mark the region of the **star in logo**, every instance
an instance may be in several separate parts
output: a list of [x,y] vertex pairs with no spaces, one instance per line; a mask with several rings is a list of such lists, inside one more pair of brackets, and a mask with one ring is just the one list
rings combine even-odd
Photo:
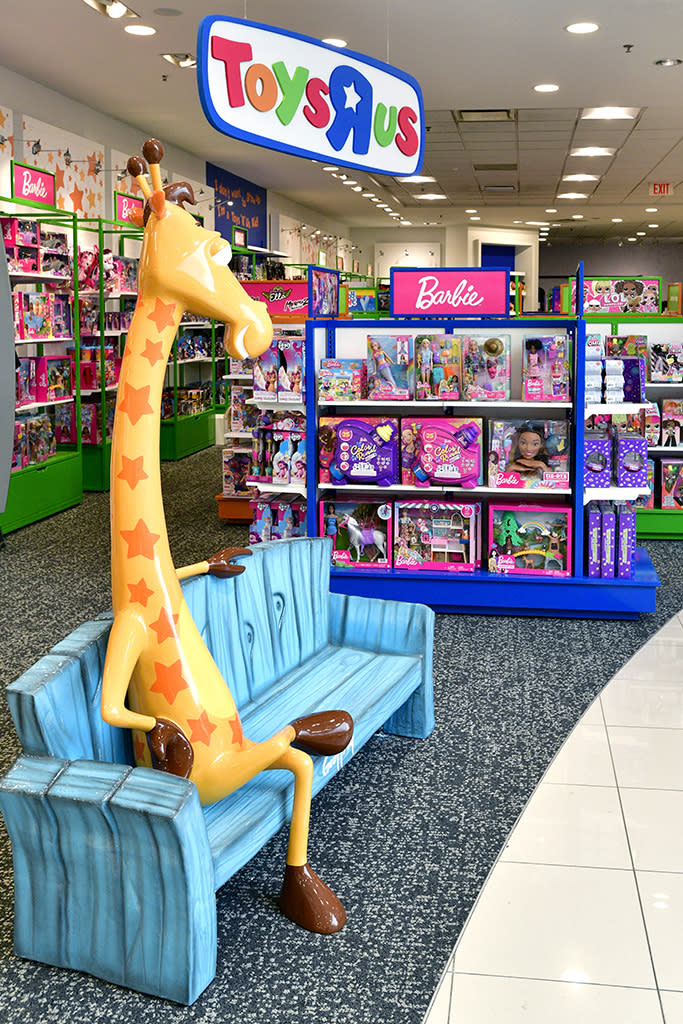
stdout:
[[358,103],[361,99],[361,97],[357,92],[353,83],[348,86],[343,86],[346,98],[345,109],[349,108],[355,111]]

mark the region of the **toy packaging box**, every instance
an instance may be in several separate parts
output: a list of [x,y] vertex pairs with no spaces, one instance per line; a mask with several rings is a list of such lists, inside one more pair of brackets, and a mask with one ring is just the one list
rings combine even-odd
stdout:
[[319,534],[332,538],[332,563],[335,567],[350,569],[384,570],[390,568],[392,563],[392,504],[361,500],[340,502],[327,500],[319,502]]
[[481,567],[481,503],[470,504],[447,502],[406,501],[394,503],[394,567],[398,569],[444,571],[472,571]]
[[73,331],[71,309],[71,305],[69,297],[65,295],[56,294],[51,296],[52,330],[53,337],[58,338],[71,338]]
[[647,363],[648,353],[647,337],[642,335],[613,336],[609,335],[605,341],[605,357],[638,357],[644,359]]
[[274,531],[278,539],[287,539],[306,535],[306,501],[283,499],[271,503],[274,507],[275,516]]
[[76,438],[75,405],[72,403],[66,403],[55,406],[54,410],[56,443],[62,443],[75,442]]
[[603,501],[599,505],[601,516],[601,578],[615,578],[616,564],[617,519],[613,504]]
[[367,352],[368,400],[410,400],[414,394],[414,348],[412,335],[402,334],[398,335],[367,335]]
[[225,448],[222,453],[222,479],[223,485],[222,492],[224,496],[244,494],[250,493],[250,489],[247,484],[247,479],[251,465],[251,457],[248,453],[236,452],[231,448]]
[[440,486],[476,487],[482,483],[483,448],[482,441],[483,421],[479,419],[459,418],[421,418],[401,419],[401,482],[406,485],[419,487]]
[[240,359],[230,356],[228,366],[228,371],[230,375],[238,375],[247,377],[247,376],[251,377],[253,372],[253,361],[250,359]]
[[683,460],[679,459],[673,460],[661,460],[661,509],[674,509],[683,510]]
[[585,430],[584,441],[584,488],[598,488],[609,487],[612,482],[612,456],[611,441],[608,431],[600,429]]
[[602,518],[598,502],[593,501],[588,503],[585,510],[586,520],[586,571],[588,576],[592,578],[599,578],[601,574],[602,554]]
[[621,579],[631,578],[633,571],[633,564],[635,555],[636,539],[636,512],[619,502],[616,506],[616,545],[615,560],[616,576]]
[[343,400],[361,400],[364,396],[366,381],[366,364],[364,359],[336,359],[330,358],[321,360],[318,376],[318,398],[321,403]]
[[615,482],[620,487],[647,487],[647,441],[643,436],[633,433],[615,434],[612,439],[613,449],[613,463]]
[[300,333],[295,336],[282,333],[278,335],[278,344],[279,362],[277,384],[278,401],[282,403],[302,403],[304,399],[305,382],[304,361],[304,341]]
[[27,420],[22,417],[18,417],[14,423],[14,429],[13,448],[11,460],[11,472],[23,469],[28,463]]
[[421,335],[415,337],[415,396],[417,400],[424,401],[460,400],[461,396],[460,379],[461,375],[461,358],[460,337],[445,334]]
[[44,293],[26,292],[23,295],[23,338],[40,338],[52,337],[52,306],[49,295]]
[[571,509],[565,506],[530,506],[489,504],[488,559],[489,571],[498,573],[567,576],[571,574]]
[[376,417],[321,417],[319,423],[319,483],[333,483],[339,486],[359,483],[383,486],[399,483],[399,425],[397,419]]
[[510,400],[510,335],[502,334],[497,336],[477,335],[469,335],[460,337],[462,369],[462,399],[467,400],[487,401]]
[[230,407],[229,411],[230,419],[230,430],[234,432],[245,432],[249,429],[245,424],[246,401],[251,393],[239,386],[233,385],[230,390]]
[[645,401],[645,387],[646,361],[638,356],[608,357],[603,362],[603,397],[605,402],[610,403],[616,402],[639,403]]
[[568,341],[565,335],[556,336],[524,337],[522,359],[523,399],[529,401],[568,401],[570,397],[568,350]]
[[279,358],[278,340],[276,336],[267,350],[253,361],[253,398],[260,398],[277,399]]
[[249,531],[249,543],[254,544],[262,542],[267,542],[274,539],[273,535],[276,515],[270,499],[259,499],[250,501],[250,507],[252,510],[252,522]]
[[72,375],[72,362],[69,357],[59,356],[40,356],[35,358],[36,370],[36,401],[41,402],[67,398],[71,397],[73,392]]
[[661,445],[662,441],[662,420],[659,408],[657,404],[653,402],[648,402],[643,412],[643,429],[647,441],[648,447],[656,447]]
[[655,382],[683,382],[683,341],[669,341],[667,342],[651,343],[649,347],[650,371],[650,381]]
[[566,420],[531,421],[527,420],[505,420],[489,422],[488,483],[492,487],[519,489],[524,488],[546,490],[569,489],[569,444],[568,425]]
[[661,422],[662,434],[662,438],[661,443],[663,447],[683,447],[683,400],[667,399],[662,402]]
[[16,402],[16,407],[18,407],[36,402],[36,362],[34,357],[20,357],[17,369],[17,379]]

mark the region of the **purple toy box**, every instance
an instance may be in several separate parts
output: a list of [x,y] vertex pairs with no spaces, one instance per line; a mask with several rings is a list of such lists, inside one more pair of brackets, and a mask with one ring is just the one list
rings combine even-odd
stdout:
[[616,482],[619,487],[647,487],[647,440],[640,435],[630,432],[616,435],[613,439],[614,451],[614,462]]
[[591,501],[586,508],[586,559],[587,575],[592,578],[599,578],[601,574],[602,532],[602,519],[599,504]]
[[280,334],[278,337],[279,363],[277,389],[279,403],[302,403],[305,389],[304,358],[304,342],[300,334],[294,335]]
[[385,570],[391,567],[392,557],[392,504],[360,500],[351,501],[320,501],[319,506],[319,534],[330,537],[333,543],[332,564],[339,568],[350,569]]
[[601,577],[610,579],[615,577],[616,559],[616,514],[612,505],[608,502],[599,502],[601,517]]
[[630,579],[633,571],[633,562],[635,554],[636,534],[636,513],[622,505],[617,505],[617,514],[616,574],[619,579]]
[[611,463],[611,441],[607,432],[603,430],[586,430],[584,442],[584,486],[588,488],[609,487],[612,481]]
[[481,567],[481,503],[466,503],[415,501],[404,501],[395,503],[394,544],[394,568],[413,571],[423,570],[453,572],[460,571],[472,571]]
[[388,486],[399,482],[399,432],[397,419],[374,417],[321,417],[319,424],[319,483],[333,483],[339,486],[358,483]]
[[440,486],[454,486],[473,488],[482,483],[482,420],[463,418],[403,418],[401,422],[401,482],[406,485],[419,487]]

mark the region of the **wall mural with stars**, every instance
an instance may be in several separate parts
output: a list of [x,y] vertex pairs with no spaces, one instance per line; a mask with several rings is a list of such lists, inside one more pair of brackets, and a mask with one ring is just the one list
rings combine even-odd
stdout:
[[9,108],[0,106],[0,195],[10,196],[11,192],[11,161],[14,157],[13,114]]
[[[104,176],[104,144],[87,139],[28,116],[24,116],[22,124],[24,144],[22,153],[16,152],[16,158],[24,163],[43,168],[56,174],[57,208],[76,213],[80,216],[90,217],[105,216]],[[33,151],[40,142],[39,152]]]

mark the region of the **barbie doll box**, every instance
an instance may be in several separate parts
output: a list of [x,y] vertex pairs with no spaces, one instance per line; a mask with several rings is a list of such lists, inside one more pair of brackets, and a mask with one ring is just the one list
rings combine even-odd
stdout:
[[414,347],[412,335],[401,334],[399,335],[368,335],[367,344],[368,399],[373,400],[381,399],[388,400],[410,400],[414,393]]
[[489,428],[488,483],[491,487],[515,489],[564,490],[569,488],[569,442],[567,420],[532,421],[528,420],[490,421]]

